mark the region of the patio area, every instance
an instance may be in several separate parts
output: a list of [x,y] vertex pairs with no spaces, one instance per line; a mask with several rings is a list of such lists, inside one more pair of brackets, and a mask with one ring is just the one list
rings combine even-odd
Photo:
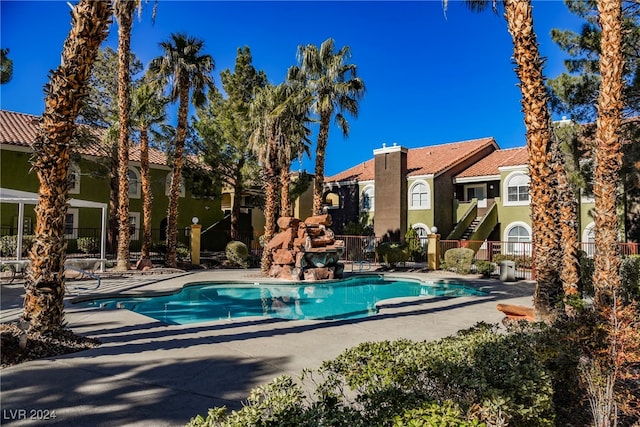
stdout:
[[[296,378],[304,368],[317,368],[325,360],[334,358],[344,350],[363,342],[395,339],[432,340],[454,334],[479,322],[498,323],[505,316],[495,308],[497,303],[532,305],[533,282],[523,281],[507,283],[472,275],[464,276],[441,272],[417,273],[392,272],[385,275],[404,276],[436,281],[450,279],[488,291],[486,296],[447,298],[422,297],[383,302],[378,314],[362,319],[334,321],[252,318],[187,325],[168,325],[127,310],[105,310],[82,308],[67,301],[66,318],[73,332],[100,339],[103,344],[96,348],[51,359],[33,361],[0,370],[2,386],[3,425],[180,426],[197,414],[206,414],[209,407],[225,405],[229,408],[239,408],[251,389],[285,373]],[[181,288],[185,283],[207,281],[266,281],[257,270],[208,270],[195,272],[160,272],[153,274],[104,275],[99,288],[90,292],[97,295],[128,293],[162,292]],[[21,314],[23,287],[19,281],[2,285],[1,322],[16,320]],[[54,413],[56,418],[30,418],[31,414],[41,415]]]

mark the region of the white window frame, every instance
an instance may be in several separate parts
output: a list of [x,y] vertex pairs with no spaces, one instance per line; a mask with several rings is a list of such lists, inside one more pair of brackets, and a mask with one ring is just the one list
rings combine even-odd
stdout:
[[69,193],[72,194],[79,194],[80,192],[80,183],[81,175],[79,166],[74,162],[71,162],[69,166],[68,173],[69,176],[73,175],[74,177],[74,185],[69,187]]
[[72,225],[72,233],[67,235],[66,231],[67,223],[65,216],[65,239],[77,239],[78,237],[79,212],[79,208],[68,208],[66,216],[71,215],[73,216]]
[[[363,212],[375,212],[375,186],[370,184],[365,186],[360,194],[360,210]],[[369,198],[369,206],[367,207],[364,206],[365,194],[369,195],[370,191],[373,196]]]
[[[429,183],[423,180],[415,180],[411,185],[408,192],[409,210],[427,210],[431,209],[431,191]],[[422,205],[415,206],[413,203],[413,195],[415,188],[421,185],[424,185],[426,189],[426,201],[424,206]]]
[[590,222],[584,229],[582,233],[582,240],[583,244],[581,249],[585,252],[588,258],[593,258],[595,254],[595,222]]
[[[417,223],[412,225],[412,227],[418,234],[421,244],[423,247],[427,247],[428,243],[428,234],[432,234],[431,229],[430,227],[423,223]],[[426,234],[422,235],[417,231],[421,229],[425,230]]]
[[[170,192],[172,176],[173,176],[173,172],[169,172],[166,177],[165,184],[165,196],[169,196]],[[179,197],[185,197],[185,189],[184,178],[182,177],[180,178]]]
[[133,167],[129,167],[129,174],[133,173],[136,177],[136,183],[133,193],[131,190],[131,178],[129,175],[129,187],[128,192],[129,198],[133,198],[138,199],[141,197],[141,175],[137,169]]
[[130,236],[131,240],[139,240],[141,225],[140,220],[141,216],[140,212],[130,212],[129,215],[130,223],[132,222],[131,219],[134,219],[134,223],[133,224],[131,224],[135,226],[134,230],[130,233]]
[[524,222],[516,221],[511,223],[505,228],[503,238],[505,245],[502,252],[507,255],[526,255],[531,256],[531,252],[532,244],[525,246],[528,248],[525,250],[510,250],[509,247],[510,243],[509,239],[509,235],[510,231],[517,227],[522,227],[527,231],[528,235],[528,241],[524,241],[512,242],[514,243],[525,242],[532,243],[532,229],[530,225]]
[[512,180],[522,177],[526,177],[529,184],[530,184],[530,179],[527,173],[520,171],[514,171],[507,176],[504,181],[503,188],[503,195],[502,200],[504,206],[526,206],[530,204],[531,197],[530,194],[530,187],[529,185],[528,198],[527,200],[508,201],[508,189],[513,186],[509,185]]

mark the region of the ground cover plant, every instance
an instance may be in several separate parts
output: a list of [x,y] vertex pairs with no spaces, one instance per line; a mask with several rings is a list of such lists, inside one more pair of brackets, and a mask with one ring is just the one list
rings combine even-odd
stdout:
[[578,354],[561,339],[554,328],[539,324],[513,328],[507,333],[499,331],[498,326],[481,323],[454,336],[435,341],[416,342],[404,339],[395,341],[367,342],[347,350],[335,359],[325,362],[317,371],[304,371],[301,382],[312,386],[313,394],[308,396],[293,378],[284,376],[253,390],[242,410],[228,412],[224,407],[212,408],[207,415],[194,417],[187,426],[266,426],[271,425],[326,426],[494,426],[498,425],[525,426],[584,425],[578,414],[584,413],[580,398],[576,398]]

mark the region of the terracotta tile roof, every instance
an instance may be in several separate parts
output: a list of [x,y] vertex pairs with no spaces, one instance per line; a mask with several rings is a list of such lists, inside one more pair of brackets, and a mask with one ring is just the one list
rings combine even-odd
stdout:
[[[32,143],[36,140],[38,129],[38,116],[8,111],[4,110],[0,110],[0,144],[25,147],[31,148]],[[90,142],[74,148],[78,153],[84,155],[100,157],[105,157],[111,155],[102,144],[98,142],[104,133],[104,129],[86,126],[82,126],[94,135],[98,140]],[[158,165],[167,165],[167,161],[165,153],[156,149],[150,148],[149,155],[150,163]],[[130,161],[140,161],[140,150],[138,145],[133,145],[130,150]]]
[[[408,176],[435,175],[439,175],[447,170],[463,159],[465,159],[483,149],[489,146],[498,147],[495,141],[492,137],[478,139],[444,144],[411,149],[408,149],[407,156],[407,162]],[[369,160],[325,179],[326,182],[337,182],[353,180],[364,181],[374,179],[374,159]]]
[[456,176],[456,179],[461,178],[465,178],[500,175],[499,167],[512,166],[528,165],[528,155],[526,147],[519,147],[517,148],[498,150],[493,152],[465,170]]

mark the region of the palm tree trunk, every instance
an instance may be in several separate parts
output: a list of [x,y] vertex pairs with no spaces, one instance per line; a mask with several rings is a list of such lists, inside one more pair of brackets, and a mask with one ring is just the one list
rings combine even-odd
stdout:
[[290,167],[284,164],[280,172],[281,202],[280,216],[291,216],[292,212],[290,196],[290,184],[291,176],[289,171]]
[[116,271],[127,271],[130,267],[130,243],[131,235],[129,213],[129,180],[128,176],[129,154],[129,118],[131,102],[130,89],[130,46],[131,30],[133,23],[133,16],[136,6],[136,1],[123,0],[114,2],[115,16],[118,22],[118,58],[119,68],[118,72],[119,122],[118,149],[119,179],[119,207],[118,211],[119,223],[119,232]]
[[594,185],[595,207],[595,268],[593,281],[595,289],[596,304],[600,307],[611,306],[613,293],[620,289],[620,251],[618,241],[617,197],[622,157],[621,145],[618,132],[621,122],[623,83],[622,30],[621,4],[619,0],[598,1],[598,8],[600,15],[600,24],[602,28],[600,67],[601,78],[597,122]]
[[172,179],[170,189],[167,225],[167,256],[166,261],[167,267],[173,268],[177,268],[177,229],[178,209],[181,181],[181,171],[183,163],[183,157],[188,121],[189,88],[188,81],[181,83],[181,89],[178,113],[178,122],[173,162]]
[[237,167],[235,169],[236,173],[235,174],[233,186],[233,197],[230,224],[230,239],[239,241],[241,239],[239,223],[240,223],[240,207],[242,199],[243,188],[242,175],[241,171],[245,163],[245,158],[241,157],[238,161]]
[[564,302],[565,314],[570,317],[575,317],[577,312],[575,303],[580,296],[580,265],[578,253],[579,246],[577,214],[578,210],[578,199],[570,185],[566,171],[563,153],[560,148],[560,144],[556,137],[552,150],[552,164],[557,180],[557,192],[558,196],[562,249],[561,280],[564,292]]
[[326,114],[321,117],[316,149],[315,156],[315,176],[313,202],[313,210],[314,214],[322,214],[322,209],[324,185],[324,173],[325,159],[331,114]]
[[141,187],[143,199],[143,230],[141,254],[141,259],[145,260],[150,258],[152,231],[151,225],[152,221],[152,204],[153,198],[151,190],[151,184],[149,160],[149,151],[148,132],[146,126],[140,129]]
[[558,203],[555,188],[557,181],[551,169],[550,147],[552,143],[551,118],[547,102],[548,98],[542,73],[542,63],[534,30],[530,0],[505,0],[505,13],[509,30],[513,40],[516,72],[521,83],[522,101],[529,158],[533,254],[537,283],[534,295],[534,306],[537,319],[551,321],[560,313],[558,304],[562,299],[562,288],[559,263],[561,259],[560,236],[556,225],[558,218]]
[[263,240],[264,245],[261,263],[261,270],[265,275],[269,272],[272,262],[271,252],[267,250],[266,245],[273,237],[275,233],[277,194],[277,176],[275,172],[271,173],[267,172],[267,176],[265,180],[265,195],[266,199],[265,204],[265,226]]
[[72,10],[72,28],[64,44],[61,64],[51,75],[49,83],[45,88],[45,110],[42,118],[40,134],[33,146],[34,152],[32,163],[40,181],[39,200],[35,208],[36,218],[35,241],[29,253],[30,263],[25,288],[23,319],[29,322],[31,331],[46,332],[62,329],[64,324],[64,296],[65,292],[64,267],[66,256],[65,224],[66,220],[69,184],[68,177],[70,142],[75,130],[75,122],[86,94],[86,87],[92,66],[101,43],[106,38],[112,12],[109,1],[82,0]]

